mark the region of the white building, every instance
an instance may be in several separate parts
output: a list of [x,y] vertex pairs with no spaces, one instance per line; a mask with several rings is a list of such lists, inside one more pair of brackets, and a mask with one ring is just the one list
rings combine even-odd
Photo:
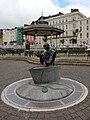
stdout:
[[[90,18],[88,18],[84,15],[81,13],[80,13],[78,9],[71,9],[71,12],[70,13],[62,14],[60,13],[56,15],[50,16],[46,19],[44,19],[50,23],[48,24],[58,28],[63,29],[65,32],[59,37],[58,35],[57,40],[57,46],[59,47],[66,46],[64,47],[73,46],[78,46],[76,47],[85,46],[90,46]],[[56,45],[56,43],[54,39],[53,39],[52,43],[55,47]]]
[[3,29],[3,45],[9,44],[10,38],[10,33],[9,29]]
[[10,44],[14,44],[12,45],[16,44],[17,38],[17,32],[16,28],[14,28],[10,30]]
[[3,29],[3,45],[7,45],[8,46],[14,44],[16,40],[16,34],[17,30],[14,28],[12,29]]

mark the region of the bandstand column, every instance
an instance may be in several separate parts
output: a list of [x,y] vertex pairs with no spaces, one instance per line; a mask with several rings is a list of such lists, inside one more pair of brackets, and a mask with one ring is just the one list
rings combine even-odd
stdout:
[[56,50],[57,48],[57,34],[56,36]]
[[35,50],[33,51],[37,51],[37,41],[36,43],[37,36],[37,32],[35,32],[35,37],[34,35],[35,43]]
[[51,32],[51,35],[50,42],[52,48],[52,30]]

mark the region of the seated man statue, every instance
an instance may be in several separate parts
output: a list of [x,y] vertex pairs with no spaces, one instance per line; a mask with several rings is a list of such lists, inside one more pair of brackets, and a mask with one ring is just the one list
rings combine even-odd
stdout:
[[39,54],[36,56],[40,57],[40,62],[43,66],[45,63],[45,66],[48,66],[53,65],[54,67],[54,63],[56,55],[56,51],[54,49],[50,49],[48,42],[47,44],[46,42],[43,46],[45,51],[40,54]]

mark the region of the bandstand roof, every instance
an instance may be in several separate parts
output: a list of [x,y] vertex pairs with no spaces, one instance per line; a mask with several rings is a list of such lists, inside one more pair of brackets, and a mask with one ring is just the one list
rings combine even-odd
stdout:
[[22,34],[28,35],[32,35],[33,36],[37,35],[38,36],[45,36],[58,35],[62,34],[64,31],[64,30],[59,29],[55,27],[49,25],[48,22],[44,21],[42,17],[41,19],[37,21],[37,22],[33,24],[29,27],[23,28],[22,32],[24,33]]

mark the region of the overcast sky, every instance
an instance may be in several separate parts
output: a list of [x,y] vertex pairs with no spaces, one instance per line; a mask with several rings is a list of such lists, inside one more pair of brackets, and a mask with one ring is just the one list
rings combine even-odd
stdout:
[[37,20],[41,15],[42,10],[43,11],[43,15],[46,16],[56,14],[59,12],[61,12],[65,14],[65,13],[69,13],[71,10],[71,8],[75,9],[79,9],[79,11],[88,17],[90,16],[90,0],[0,0],[0,28],[10,28],[14,27],[23,26],[25,24],[29,24],[33,21]]

